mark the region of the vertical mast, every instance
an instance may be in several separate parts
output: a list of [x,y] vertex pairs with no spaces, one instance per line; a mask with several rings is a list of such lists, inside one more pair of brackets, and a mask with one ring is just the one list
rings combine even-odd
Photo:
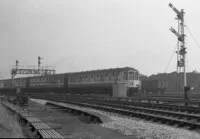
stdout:
[[[184,93],[184,97],[186,101],[185,100],[185,105],[188,105],[187,100],[188,100],[188,96],[187,93],[189,89],[189,87],[187,87],[186,69],[186,52],[185,41],[184,26],[185,28],[184,21],[184,11],[182,8],[181,11],[177,10],[171,3],[169,5],[172,9],[177,15],[178,22],[178,26],[180,26],[180,28],[178,28],[178,32],[174,29],[171,27],[170,29],[172,32],[173,33],[177,36],[178,40],[177,53],[177,75],[179,75],[179,72],[183,72],[183,77],[184,87],[183,85]],[[176,82],[179,84],[179,81]],[[178,93],[178,88],[177,91]],[[178,78],[177,80],[179,80]]]
[[[180,84],[180,69],[177,62],[177,80],[176,89],[176,93],[179,94]],[[179,39],[177,42],[177,52],[176,50],[177,56],[177,61],[178,61],[179,61],[180,57],[179,52],[180,46]],[[180,22],[179,18],[175,18],[178,22],[178,33],[180,33]]]
[[185,26],[184,23],[184,11],[185,10],[181,9],[182,20],[181,21],[181,31],[182,43],[181,50],[179,50],[184,52],[182,52],[183,60],[183,64],[184,68],[183,66],[184,74],[184,90],[187,85],[186,74],[186,52],[185,41],[184,26]]

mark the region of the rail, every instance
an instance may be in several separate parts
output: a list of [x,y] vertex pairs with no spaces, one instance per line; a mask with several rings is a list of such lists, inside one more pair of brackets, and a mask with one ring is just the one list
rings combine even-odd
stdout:
[[200,123],[199,125],[200,119],[200,110],[198,107],[194,107],[188,106],[189,107],[173,105],[159,104],[144,103],[131,101],[113,100],[103,99],[92,97],[83,97],[83,98],[75,96],[66,95],[65,97],[57,95],[58,96],[38,96],[34,98],[38,98],[43,99],[54,101],[72,104],[81,106],[88,107],[105,111],[116,113],[130,117],[137,117],[149,120],[159,121],[160,122],[171,125],[172,124],[176,124],[181,127],[184,126],[189,127],[192,129],[200,129]]
[[[47,100],[57,101],[65,103],[68,103],[81,106],[88,107],[105,111],[110,112],[116,113],[130,117],[137,117],[149,120],[159,121],[160,122],[171,125],[175,124],[181,127],[188,127],[191,129],[200,129],[200,125],[199,123],[200,119],[200,115],[196,114],[191,114],[187,112],[190,110],[191,109],[184,109],[184,110],[189,110],[188,111],[184,112],[173,111],[169,110],[164,110],[156,109],[159,107],[149,108],[134,106],[133,102],[131,105],[129,103],[128,106],[126,101],[115,101],[105,100],[89,99],[86,100],[78,98],[77,99],[69,98],[69,97],[65,99],[63,97],[61,98],[57,97],[57,98],[46,97]],[[195,113],[200,111],[200,109],[196,108],[192,111]],[[184,107],[177,107],[177,109],[183,110]],[[120,103],[116,104],[118,103],[116,102],[122,102]],[[199,111],[194,111],[195,109]]]

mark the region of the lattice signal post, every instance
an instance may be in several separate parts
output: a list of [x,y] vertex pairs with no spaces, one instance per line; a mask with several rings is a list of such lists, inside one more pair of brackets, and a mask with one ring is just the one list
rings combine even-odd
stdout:
[[[178,26],[178,31],[177,31],[173,28],[172,27],[170,28],[171,32],[175,34],[176,35],[178,40],[177,53],[177,73],[179,76],[182,71],[184,75],[183,81],[184,79],[184,96],[186,101],[187,101],[188,100],[188,96],[187,91],[188,93],[189,87],[187,86],[186,71],[186,52],[185,41],[184,26],[185,28],[184,19],[184,14],[185,14],[183,9],[180,10],[182,11],[177,10],[170,2],[169,7],[177,14]],[[184,104],[187,105],[188,105],[187,102]],[[177,77],[180,78],[180,76]],[[178,81],[180,80],[179,78]],[[179,86],[179,81],[178,84]]]

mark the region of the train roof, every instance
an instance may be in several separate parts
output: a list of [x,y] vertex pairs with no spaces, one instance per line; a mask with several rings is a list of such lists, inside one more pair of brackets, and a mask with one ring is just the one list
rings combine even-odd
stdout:
[[104,69],[90,70],[86,71],[74,72],[70,72],[67,74],[79,74],[88,73],[92,73],[107,72],[115,72],[118,71],[116,72],[125,70],[127,71],[130,70],[135,70],[133,71],[139,72],[139,71],[133,68],[129,67],[123,67],[121,68],[116,68]]
[[[74,72],[63,73],[53,74],[55,75],[70,74],[78,74],[89,73],[93,73],[108,72],[115,72],[122,71],[127,70],[125,71],[131,70],[135,70],[133,71],[139,72],[139,71],[131,67],[123,67],[119,68],[114,68],[104,69],[90,70],[86,71]],[[24,77],[14,78],[17,79],[31,78],[35,77],[36,79],[38,77],[42,77],[40,76],[27,76],[29,77]],[[11,79],[2,79],[4,80],[0,80],[1,81],[8,81]],[[46,76],[50,76],[52,75],[48,75]]]

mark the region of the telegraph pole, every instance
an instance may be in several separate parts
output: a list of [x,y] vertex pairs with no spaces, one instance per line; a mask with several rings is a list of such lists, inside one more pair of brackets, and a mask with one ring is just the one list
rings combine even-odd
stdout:
[[180,10],[182,11],[177,10],[170,2],[169,7],[171,7],[173,11],[177,14],[178,23],[178,27],[181,27],[179,28],[178,28],[178,32],[173,28],[171,27],[170,29],[172,32],[173,33],[177,36],[178,41],[177,56],[177,74],[180,74],[178,73],[183,72],[184,88],[183,86],[184,90],[184,94],[185,102],[186,107],[188,104],[188,94],[187,94],[190,88],[187,86],[186,69],[186,52],[185,41],[184,26],[185,28],[184,19],[184,14],[185,14],[183,9]]

